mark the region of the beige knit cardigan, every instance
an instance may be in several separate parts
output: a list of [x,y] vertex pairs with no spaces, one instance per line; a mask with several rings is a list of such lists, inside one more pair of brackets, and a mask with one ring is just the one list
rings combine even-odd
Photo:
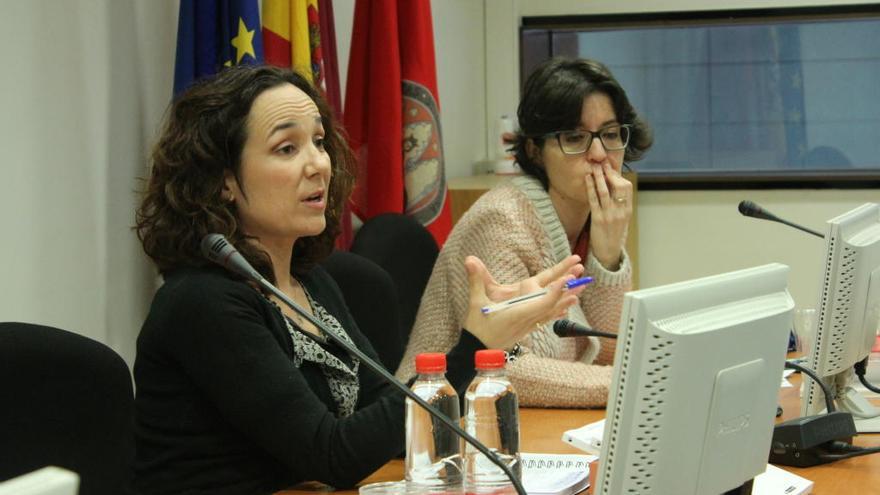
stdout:
[[[405,381],[414,374],[414,356],[422,352],[448,352],[458,340],[468,301],[468,283],[463,261],[468,254],[481,258],[498,283],[511,283],[531,276],[569,256],[571,249],[562,225],[547,193],[536,179],[522,175],[504,182],[483,195],[458,222],[442,249],[425,290],[403,359],[396,375]],[[517,360],[508,365],[508,373],[518,393],[521,405],[543,407],[602,407],[606,404],[611,377],[615,342],[609,339],[585,338],[558,338],[546,324],[521,342],[524,351]],[[580,295],[580,304],[570,308],[567,318],[606,332],[617,332],[624,294],[631,286],[631,266],[625,251],[619,269],[614,272],[607,271],[591,253],[585,262],[586,274],[595,278]]]

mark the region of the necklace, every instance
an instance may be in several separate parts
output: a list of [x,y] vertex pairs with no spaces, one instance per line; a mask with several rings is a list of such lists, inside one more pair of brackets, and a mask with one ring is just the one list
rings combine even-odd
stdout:
[[312,340],[322,345],[328,345],[329,340],[319,328],[319,334],[313,334],[303,329],[301,324],[297,325],[298,324],[291,325],[291,318],[286,315],[282,314],[283,318],[287,326],[289,332],[293,333],[295,327],[299,334],[303,335]]
[[292,317],[296,324],[301,327],[303,326],[305,322],[305,318],[301,316],[298,312],[294,311],[292,315]]

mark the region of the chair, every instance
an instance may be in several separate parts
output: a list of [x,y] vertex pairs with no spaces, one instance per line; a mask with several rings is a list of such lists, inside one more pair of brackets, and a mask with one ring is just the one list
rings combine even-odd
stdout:
[[362,333],[368,338],[379,356],[381,362],[390,372],[394,372],[402,357],[407,341],[400,338],[398,307],[398,298],[395,285],[388,273],[379,266],[366,258],[350,252],[335,251],[320,263],[336,282],[342,292],[350,312]]
[[388,213],[377,216],[365,222],[353,239],[351,251],[374,262],[386,271],[394,282],[397,290],[400,325],[400,338],[405,347],[416,317],[421,299],[439,253],[439,249],[433,237],[424,226],[410,216]]
[[128,493],[129,473],[134,451],[133,436],[133,392],[130,374],[126,364],[118,354],[105,345],[80,335],[51,327],[21,323],[0,323],[0,386],[3,396],[0,412],[0,480],[11,478],[52,464],[77,472],[81,478],[79,495],[116,495]]

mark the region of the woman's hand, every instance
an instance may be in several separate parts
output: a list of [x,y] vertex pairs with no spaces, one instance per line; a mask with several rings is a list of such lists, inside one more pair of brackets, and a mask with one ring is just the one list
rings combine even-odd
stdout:
[[586,175],[587,194],[591,212],[590,233],[590,250],[597,259],[606,269],[614,271],[618,269],[632,211],[632,184],[626,179],[606,161],[602,166],[591,166],[591,173]]
[[[584,286],[568,290],[563,290],[564,283],[581,275],[584,269],[578,256],[571,256],[556,265],[541,272],[534,276],[512,284],[497,284],[480,259],[470,256],[464,261],[469,280],[469,305],[463,326],[483,343],[487,348],[508,349],[536,328],[538,324],[554,319],[564,317],[567,309],[578,301],[578,295]],[[533,300],[493,313],[483,314],[481,308],[487,305],[540,290],[548,288],[548,293]]]

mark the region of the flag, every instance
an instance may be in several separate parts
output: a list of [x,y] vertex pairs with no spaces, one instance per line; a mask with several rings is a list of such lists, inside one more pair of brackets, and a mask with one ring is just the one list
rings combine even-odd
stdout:
[[385,212],[405,213],[415,218],[431,232],[438,244],[442,246],[452,226],[444,168],[430,5],[430,0],[356,0],[346,93],[344,119],[352,147],[359,157],[359,175],[354,197],[354,211],[363,221]]
[[[323,92],[337,119],[342,122],[341,104],[333,13],[331,0],[263,0],[263,38],[266,62],[276,66],[292,68],[305,76]],[[335,243],[338,249],[347,250],[351,243],[352,233],[350,208],[346,206],[340,219],[340,233]]]
[[222,67],[238,64],[255,64],[263,62],[263,49],[257,0],[181,0],[180,4],[174,80],[174,94],[178,94],[196,80],[219,71]]
[[[324,86],[325,94],[328,101],[335,114],[337,121],[341,125],[343,121],[342,104],[340,89],[335,29],[335,23],[332,5],[332,0],[318,0],[318,12],[320,47],[320,52],[322,65],[321,80]],[[352,216],[350,205],[346,204],[340,222],[340,233],[336,241],[336,248],[346,251],[350,246],[353,239]]]
[[319,0],[319,29],[321,41],[321,51],[323,66],[323,81],[328,101],[336,113],[337,118],[342,119],[342,104],[340,88],[334,17],[332,6],[332,0]]
[[263,34],[266,53],[266,62],[273,65],[291,68],[308,78],[316,87],[323,88],[323,62],[322,58],[318,0],[263,0]]

